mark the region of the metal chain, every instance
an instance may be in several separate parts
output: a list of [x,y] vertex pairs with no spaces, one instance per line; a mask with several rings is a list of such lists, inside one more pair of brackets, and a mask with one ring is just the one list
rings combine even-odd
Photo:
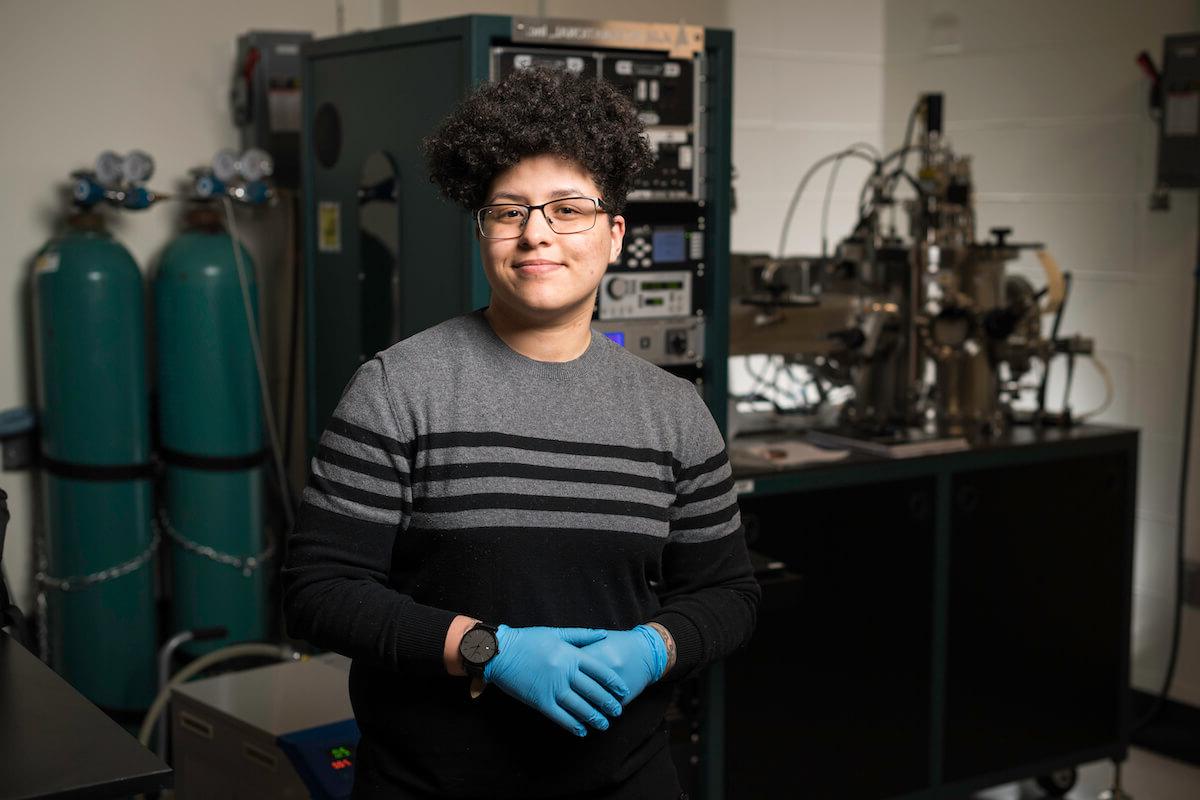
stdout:
[[121,564],[96,572],[84,575],[59,578],[50,575],[44,571],[39,571],[35,576],[36,582],[41,586],[67,592],[76,591],[129,574],[139,569],[147,563],[159,546],[161,538],[156,526],[149,545],[141,554]]
[[268,538],[267,546],[255,556],[241,557],[222,552],[210,546],[200,544],[188,538],[176,530],[171,524],[164,509],[159,509],[156,521],[156,529],[161,530],[178,545],[190,552],[209,559],[217,563],[232,567],[242,572],[243,576],[249,578],[258,569],[274,557],[275,545],[273,538]]

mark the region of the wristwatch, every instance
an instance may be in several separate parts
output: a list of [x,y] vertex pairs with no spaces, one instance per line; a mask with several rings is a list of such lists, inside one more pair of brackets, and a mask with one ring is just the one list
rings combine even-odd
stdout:
[[497,627],[480,621],[467,631],[460,640],[459,651],[463,666],[468,676],[481,679],[487,663],[499,653],[499,646],[497,636]]

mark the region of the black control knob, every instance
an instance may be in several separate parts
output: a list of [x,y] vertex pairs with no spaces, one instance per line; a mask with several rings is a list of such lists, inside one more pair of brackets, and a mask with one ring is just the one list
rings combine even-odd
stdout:
[[614,278],[608,283],[607,292],[612,299],[619,300],[626,296],[629,292],[631,283],[628,279]]
[[685,355],[688,351],[688,335],[686,331],[680,330],[669,330],[666,334],[666,349],[668,354],[675,355]]

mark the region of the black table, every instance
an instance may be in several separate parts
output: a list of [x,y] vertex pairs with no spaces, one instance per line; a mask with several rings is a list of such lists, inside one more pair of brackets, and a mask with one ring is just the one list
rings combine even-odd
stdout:
[[108,798],[161,790],[172,784],[172,770],[26,649],[0,630],[0,800],[31,800],[35,798]]

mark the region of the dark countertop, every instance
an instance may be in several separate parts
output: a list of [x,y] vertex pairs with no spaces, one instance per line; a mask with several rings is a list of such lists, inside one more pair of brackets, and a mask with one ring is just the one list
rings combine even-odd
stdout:
[[769,464],[756,459],[750,460],[739,457],[737,448],[757,442],[804,441],[803,433],[764,433],[737,437],[729,448],[734,479],[740,481],[792,477],[814,477],[818,474],[828,477],[858,472],[875,474],[896,471],[926,470],[970,462],[993,462],[1017,453],[1046,448],[1076,447],[1086,451],[1090,445],[1102,445],[1116,438],[1137,437],[1137,429],[1102,425],[1079,425],[1069,429],[1051,428],[1015,427],[997,439],[973,445],[966,450],[901,458],[889,458],[851,451],[845,458],[834,461],[817,461],[799,464]]
[[110,798],[161,790],[172,785],[172,769],[11,637],[0,630],[0,800],[31,800],[35,798]]

